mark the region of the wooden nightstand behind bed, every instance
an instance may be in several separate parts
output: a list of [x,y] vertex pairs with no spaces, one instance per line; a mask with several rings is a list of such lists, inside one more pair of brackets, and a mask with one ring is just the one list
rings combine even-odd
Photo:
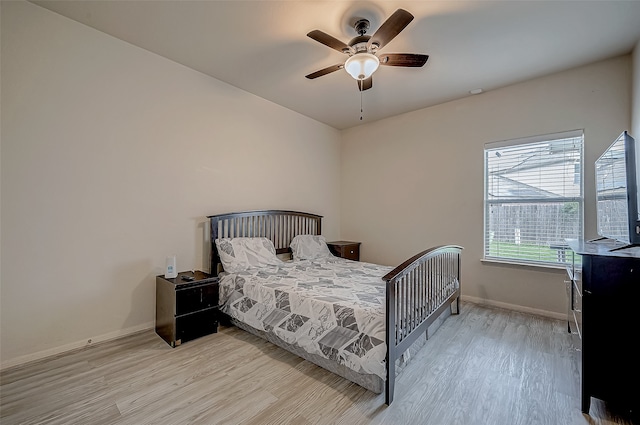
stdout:
[[330,251],[336,256],[347,259],[356,261],[360,261],[360,242],[344,241],[334,241],[326,243]]

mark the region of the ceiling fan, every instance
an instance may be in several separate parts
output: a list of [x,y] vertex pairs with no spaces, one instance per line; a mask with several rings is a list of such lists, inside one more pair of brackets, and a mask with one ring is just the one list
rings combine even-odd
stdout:
[[414,16],[405,10],[399,8],[384,22],[372,36],[366,35],[371,23],[366,19],[360,19],[355,22],[354,29],[358,35],[347,44],[319,30],[310,31],[307,36],[325,45],[349,56],[345,63],[330,66],[307,75],[307,79],[314,79],[344,68],[357,81],[360,92],[372,88],[372,74],[378,69],[379,65],[405,67],[421,67],[426,63],[429,56],[424,54],[400,53],[378,54],[379,50],[392,40],[413,20]]

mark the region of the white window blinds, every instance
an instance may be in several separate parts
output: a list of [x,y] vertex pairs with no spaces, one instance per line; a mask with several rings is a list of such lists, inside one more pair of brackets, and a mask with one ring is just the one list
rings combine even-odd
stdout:
[[484,259],[543,264],[563,264],[567,261],[564,254],[566,249],[565,239],[583,237],[583,131],[573,131],[564,133],[486,144],[485,149],[485,212]]

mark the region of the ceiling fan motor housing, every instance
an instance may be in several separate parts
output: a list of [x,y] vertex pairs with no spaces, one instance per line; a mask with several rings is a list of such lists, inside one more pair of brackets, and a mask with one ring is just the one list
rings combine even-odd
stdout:
[[359,19],[354,25],[354,27],[357,33],[362,36],[363,35],[368,31],[370,27],[370,23],[369,20],[365,19]]
[[359,35],[355,37],[349,42],[349,46],[357,53],[369,51],[368,42],[371,36],[364,34],[369,30],[370,26],[369,20],[365,19],[359,19],[354,25],[355,30]]
[[352,39],[349,43],[349,46],[353,49],[354,49],[356,53],[369,51],[368,50],[367,43],[370,38],[370,36],[366,35],[360,35],[362,36],[357,36]]

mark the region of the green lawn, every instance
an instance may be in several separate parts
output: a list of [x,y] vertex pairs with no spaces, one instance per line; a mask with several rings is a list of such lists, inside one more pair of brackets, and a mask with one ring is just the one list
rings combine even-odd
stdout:
[[[497,241],[494,240],[490,243],[488,256],[505,258],[517,260],[534,261],[541,262],[558,263],[558,250],[547,246],[539,246],[535,245],[519,244]],[[571,251],[567,249],[567,254],[565,262],[571,262]]]

